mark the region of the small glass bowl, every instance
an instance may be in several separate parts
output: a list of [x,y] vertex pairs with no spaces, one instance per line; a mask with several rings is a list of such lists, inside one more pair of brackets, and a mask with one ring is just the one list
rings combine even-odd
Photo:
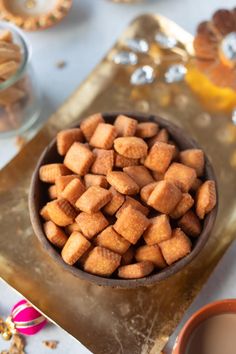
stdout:
[[[4,31],[9,31],[12,35],[14,44],[17,44],[20,48],[21,58],[19,67],[16,72],[5,80],[0,80],[0,138],[6,138],[20,134],[34,124],[39,117],[41,109],[40,93],[36,83],[33,70],[30,62],[31,54],[29,46],[20,30],[15,26],[6,22],[0,22],[0,34]],[[0,69],[1,67],[1,42],[0,44]]]

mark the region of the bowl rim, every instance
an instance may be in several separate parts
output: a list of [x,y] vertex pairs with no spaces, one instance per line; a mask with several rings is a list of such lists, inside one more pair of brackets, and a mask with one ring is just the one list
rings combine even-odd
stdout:
[[[166,128],[174,140],[177,135],[191,148],[199,148],[204,152],[205,160],[205,176],[209,179],[214,180],[216,185],[217,201],[216,205],[212,211],[208,214],[204,220],[204,224],[202,232],[198,237],[196,244],[190,254],[159,272],[140,279],[124,279],[108,278],[102,277],[88,273],[76,267],[66,264],[63,260],[60,254],[53,246],[45,236],[43,229],[43,223],[35,202],[37,185],[44,182],[39,181],[39,169],[42,164],[46,163],[47,156],[56,143],[56,137],[48,144],[41,154],[39,158],[32,176],[30,185],[28,201],[30,218],[33,229],[42,246],[57,263],[73,275],[79,278],[96,284],[100,286],[129,289],[136,288],[142,286],[149,286],[154,285],[178,272],[190,263],[199,253],[205,245],[210,235],[210,233],[214,225],[218,208],[218,190],[216,177],[212,166],[205,152],[193,138],[182,128],[176,125],[176,124],[157,115],[122,111],[122,112],[101,113],[104,119],[115,119],[119,113],[141,121],[153,121],[158,123],[161,128]],[[77,128],[86,117],[71,126]]]
[[199,309],[191,315],[184,325],[176,339],[172,353],[173,354],[181,354],[185,352],[188,341],[190,337],[193,332],[201,323],[210,318],[221,314],[230,313],[236,313],[236,299],[230,298],[229,299],[217,300],[213,302],[207,304]]

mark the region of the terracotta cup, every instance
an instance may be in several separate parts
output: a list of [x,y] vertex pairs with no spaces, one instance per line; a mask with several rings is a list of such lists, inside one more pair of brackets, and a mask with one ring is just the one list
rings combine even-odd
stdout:
[[186,348],[191,335],[196,328],[203,322],[211,317],[222,314],[229,313],[236,313],[236,299],[226,299],[211,303],[205,306],[194,313],[186,323],[182,329],[176,341],[173,349],[172,354],[185,354]]

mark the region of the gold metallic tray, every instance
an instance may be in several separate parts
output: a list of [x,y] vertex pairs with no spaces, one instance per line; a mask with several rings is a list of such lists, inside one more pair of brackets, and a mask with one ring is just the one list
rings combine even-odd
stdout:
[[[138,18],[131,24],[111,51],[67,102],[53,115],[41,131],[0,173],[0,216],[1,220],[0,255],[0,276],[20,292],[49,317],[88,347],[94,354],[130,354],[159,353],[188,306],[199,291],[214,267],[233,238],[236,231],[236,178],[236,128],[231,124],[229,115],[221,113],[208,113],[185,82],[168,85],[161,79],[165,64],[158,67],[158,79],[151,85],[140,87],[132,87],[129,83],[129,77],[134,68],[115,65],[111,59],[114,52],[122,47],[123,40],[128,37],[142,37],[150,39],[160,27],[165,33],[174,35],[180,43],[179,48],[168,60],[173,61],[176,55],[183,58],[186,51],[191,52],[192,44],[192,37],[174,23],[160,16],[145,15]],[[81,281],[57,266],[41,247],[31,228],[27,206],[27,199],[31,175],[39,155],[58,130],[93,112],[118,110],[151,112],[169,119],[184,127],[203,147],[212,161],[217,174],[220,194],[220,206],[216,225],[208,243],[203,252],[185,270],[154,287],[131,290],[115,290],[100,287]],[[151,52],[155,60],[161,53],[159,49],[154,45]],[[151,59],[143,57],[144,62]]]

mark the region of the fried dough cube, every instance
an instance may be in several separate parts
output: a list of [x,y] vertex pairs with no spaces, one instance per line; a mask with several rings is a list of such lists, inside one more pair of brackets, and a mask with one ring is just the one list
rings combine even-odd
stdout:
[[137,262],[148,261],[152,262],[157,268],[162,269],[166,267],[167,265],[164,259],[160,249],[158,245],[145,245],[138,248],[135,253],[135,258]]
[[60,176],[56,178],[55,183],[57,191],[57,195],[60,196],[61,193],[65,188],[68,184],[69,183],[75,178],[80,179],[80,176],[75,174],[71,174],[73,175]]
[[98,246],[93,249],[89,254],[84,264],[84,270],[87,272],[98,275],[103,276],[109,276],[119,267],[121,259],[120,255],[107,249],[103,247]]
[[194,169],[195,169],[196,172],[198,177],[203,175],[204,170],[204,166],[205,162],[204,155],[203,151],[199,149],[189,149],[180,152],[180,162],[185,165]]
[[97,234],[107,227],[109,223],[108,222],[107,220],[101,212],[99,212],[92,214],[88,214],[84,212],[82,212],[76,217],[76,222],[79,226],[83,234],[86,238],[90,239]]
[[89,248],[91,244],[81,233],[75,231],[71,234],[62,250],[61,254],[63,259],[67,264],[72,265],[77,262],[80,258]]
[[165,173],[170,164],[174,154],[174,147],[175,146],[160,142],[158,142],[153,145],[148,154],[145,160],[144,165],[150,169],[154,171],[156,171],[160,173]]
[[212,180],[208,180],[203,183],[200,187],[197,192],[196,199],[196,212],[197,216],[201,219],[204,219],[205,215],[209,213],[215,206],[217,201],[216,198],[216,189],[215,182]]
[[41,208],[40,212],[40,216],[46,221],[50,220],[50,217],[49,217],[47,205],[46,205],[42,208]]
[[119,115],[116,119],[114,123],[114,125],[117,131],[118,135],[118,136],[125,137],[130,136],[134,136],[136,131],[137,124],[138,124],[137,120],[134,119],[126,116],[124,115]]
[[65,227],[65,231],[67,235],[71,235],[74,231],[80,232],[82,231],[79,225],[77,225],[79,224],[75,222]]
[[72,207],[72,205],[65,199],[61,198],[50,202],[46,204],[48,215],[51,221],[53,221],[56,225],[61,226],[66,226],[73,223],[74,220],[77,214],[76,210]]
[[115,167],[122,168],[130,166],[134,166],[139,165],[139,159],[133,159],[125,157],[117,153],[115,153]]
[[149,184],[148,184],[142,188],[140,192],[140,196],[142,200],[142,202],[143,200],[146,204],[152,192],[156,186],[158,182],[153,182]]
[[107,179],[108,183],[112,186],[119,192],[122,194],[133,195],[133,194],[137,194],[139,191],[139,187],[135,181],[129,176],[124,172],[118,171],[112,171],[107,174]]
[[64,247],[65,243],[66,243],[68,238],[67,237],[63,230],[61,228],[51,221],[47,221],[43,226],[45,234],[49,241],[54,245],[59,248],[60,248]]
[[188,193],[183,193],[180,201],[177,205],[176,207],[170,215],[172,219],[177,219],[184,215],[189,209],[191,209],[194,204],[194,200],[190,194]]
[[123,204],[125,200],[125,196],[118,192],[114,187],[110,187],[109,191],[112,193],[112,198],[110,202],[106,204],[104,208],[103,209],[104,212],[109,215],[114,215],[117,211]]
[[107,204],[112,198],[112,193],[109,191],[101,187],[97,186],[91,186],[85,191],[77,201],[75,204],[78,209],[85,212],[90,214],[95,213],[97,212]]
[[51,185],[48,189],[48,193],[50,200],[53,200],[57,198],[57,189],[55,184],[53,185]]
[[71,173],[65,165],[61,163],[54,163],[50,164],[47,164],[40,167],[39,172],[39,177],[41,181],[54,184],[57,177],[67,175]]
[[117,134],[116,128],[113,125],[105,123],[99,123],[89,142],[90,145],[97,148],[106,149],[111,149],[113,145],[114,139],[116,138]]
[[178,229],[173,230],[172,237],[169,239],[160,243],[159,245],[161,249],[164,258],[168,265],[170,265],[189,254],[191,250],[192,245],[190,240],[180,228],[176,228]]
[[148,140],[148,145],[150,149],[156,142],[159,142],[168,143],[169,139],[169,135],[168,131],[164,128],[160,130],[157,134],[157,135],[149,139]]
[[158,211],[164,214],[170,214],[175,208],[181,199],[182,195],[180,189],[176,187],[173,183],[166,181],[159,181],[156,186],[152,192],[148,200],[147,204],[151,206]]
[[97,127],[99,123],[104,123],[104,120],[101,114],[99,113],[92,115],[87,118],[81,122],[80,127],[87,141],[89,141],[91,138]]
[[129,175],[138,185],[141,188],[150,183],[154,182],[154,180],[152,176],[146,167],[142,166],[130,166],[124,168],[123,171]]
[[116,215],[117,219],[121,213],[122,213],[123,209],[130,205],[130,206],[144,214],[146,216],[147,216],[149,212],[149,208],[148,208],[144,206],[137,200],[128,196],[126,196],[125,199],[125,201],[121,208],[117,211]]
[[119,267],[118,272],[118,277],[126,279],[136,279],[145,277],[149,275],[154,270],[154,266],[153,263],[146,261],[142,261],[144,262],[139,262],[137,263],[126,265]]
[[115,231],[122,236],[131,243],[135,244],[142,235],[145,230],[146,230],[150,223],[149,219],[145,216],[139,211],[130,206],[128,206],[122,211],[113,227],[114,227]]
[[183,192],[188,192],[191,188],[196,179],[196,172],[194,169],[179,163],[172,163],[165,174],[165,180],[173,183]]
[[135,252],[134,251],[134,247],[132,246],[130,246],[128,250],[122,255],[121,261],[121,265],[127,265],[131,263],[134,257]]
[[146,156],[147,154],[148,147],[144,140],[140,138],[136,137],[119,137],[114,140],[114,148],[116,152],[125,157],[133,159],[139,159]]
[[195,237],[199,236],[201,232],[202,228],[200,221],[196,214],[191,210],[189,210],[186,214],[182,216],[182,218],[178,221],[178,225],[188,236]]
[[64,156],[67,152],[74,142],[82,142],[83,140],[83,136],[82,132],[80,128],[71,128],[73,129],[68,129],[60,131],[57,135],[57,150],[60,155]]
[[154,177],[155,181],[160,181],[164,179],[164,175],[166,175],[164,173],[160,173],[156,171],[152,171],[153,179]]
[[122,255],[127,251],[130,246],[130,242],[121,236],[115,231],[111,225],[105,229],[97,236],[95,240],[95,244],[99,246],[104,247],[121,255]]
[[105,176],[92,174],[87,174],[84,176],[84,180],[86,187],[87,188],[91,186],[99,186],[103,188],[108,188],[108,183]]
[[114,164],[114,154],[115,154],[113,150],[96,149],[96,147],[93,151],[93,153],[95,156],[95,160],[92,166],[91,167],[91,172],[95,174],[98,174],[105,175],[109,172],[112,171]]
[[67,185],[61,193],[61,197],[67,200],[73,205],[75,205],[76,202],[85,191],[86,189],[84,185],[81,181],[80,179],[75,178],[67,184]]
[[172,230],[170,224],[169,218],[167,215],[163,214],[150,219],[151,224],[150,225],[144,233],[143,237],[147,245],[153,245],[158,244],[163,241],[170,239],[172,234]]
[[157,123],[151,122],[141,122],[143,123],[139,123],[136,130],[136,134],[135,135],[142,138],[150,138],[154,136],[158,133],[159,127]]
[[86,174],[89,170],[90,167],[94,161],[95,156],[94,155],[89,149],[87,146],[83,144],[78,142],[76,142],[72,144],[65,156],[64,161],[65,166],[75,173],[82,176]]
[[196,179],[191,187],[191,191],[196,192],[202,184],[203,183],[201,179],[197,178]]

